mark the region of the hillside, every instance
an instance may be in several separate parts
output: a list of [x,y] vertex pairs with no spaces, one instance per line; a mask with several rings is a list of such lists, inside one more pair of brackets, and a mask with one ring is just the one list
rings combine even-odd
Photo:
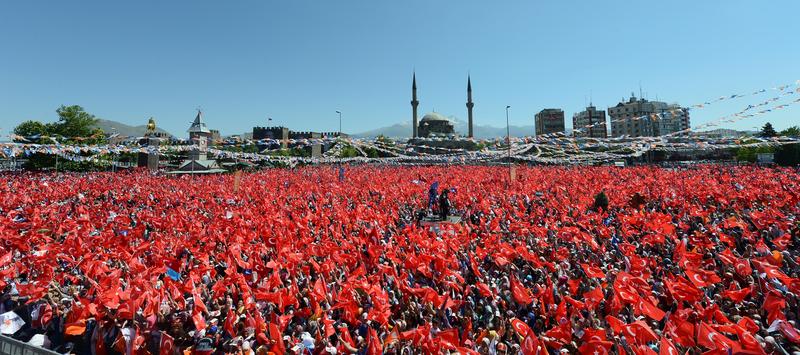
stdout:
[[[103,119],[99,119],[95,126],[101,129],[105,132],[110,134],[115,132],[123,136],[136,137],[140,137],[145,134],[147,129],[146,125],[132,126],[120,122],[109,120]],[[172,134],[160,128],[155,129],[159,132],[165,133],[171,136],[174,136]]]
[[[352,135],[355,137],[366,138],[370,138],[382,135],[393,138],[409,137],[411,134],[411,122],[404,122],[359,133]],[[483,139],[488,139],[502,137],[506,136],[506,127],[497,127],[486,125],[474,125],[474,134],[476,138]],[[510,134],[517,137],[534,135],[534,125],[524,125],[522,126],[510,125]],[[451,117],[449,118],[454,124],[454,128],[457,133],[462,136],[466,136],[468,129],[466,122]]]

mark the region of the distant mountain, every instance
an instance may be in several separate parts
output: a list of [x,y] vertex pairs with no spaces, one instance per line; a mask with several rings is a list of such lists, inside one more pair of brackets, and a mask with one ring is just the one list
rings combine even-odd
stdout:
[[412,126],[410,122],[405,123],[400,123],[385,127],[375,129],[360,133],[352,134],[353,137],[360,138],[373,138],[382,135],[391,138],[407,138],[411,136]]
[[[111,120],[99,119],[95,126],[101,129],[105,132],[109,134],[113,133],[117,133],[123,136],[136,137],[141,137],[146,133],[147,129],[147,125],[131,126],[126,124]],[[173,136],[172,134],[162,129],[157,127],[155,131],[169,134],[167,135]]]
[[[392,138],[407,138],[411,136],[412,130],[411,122],[404,122],[355,134],[351,136],[362,138],[373,138],[382,135]],[[488,139],[502,137],[506,137],[506,127],[497,127],[486,125],[479,125],[475,124],[473,128],[475,137],[481,139]],[[511,136],[521,137],[534,135],[534,125],[517,126],[512,124],[509,128]],[[449,121],[453,122],[455,131],[462,136],[466,136],[468,131],[467,122],[463,121],[451,116]]]

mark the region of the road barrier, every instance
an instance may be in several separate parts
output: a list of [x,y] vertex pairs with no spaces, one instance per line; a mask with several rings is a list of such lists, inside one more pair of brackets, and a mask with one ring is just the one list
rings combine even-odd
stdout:
[[0,336],[0,355],[59,355],[59,353],[22,342],[6,336]]

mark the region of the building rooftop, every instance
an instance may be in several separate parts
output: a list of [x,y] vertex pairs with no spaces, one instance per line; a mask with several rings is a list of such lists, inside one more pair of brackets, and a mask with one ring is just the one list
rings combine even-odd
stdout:
[[198,110],[197,116],[195,118],[192,124],[188,130],[189,133],[211,133],[204,122],[202,120],[202,112]]
[[450,122],[447,118],[440,114],[435,112],[434,112],[424,115],[420,122],[437,121],[445,121]]

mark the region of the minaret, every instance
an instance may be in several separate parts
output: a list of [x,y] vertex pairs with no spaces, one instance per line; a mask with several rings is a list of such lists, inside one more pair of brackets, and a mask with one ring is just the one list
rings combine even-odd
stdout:
[[473,110],[474,104],[472,100],[472,95],[471,80],[468,74],[467,97],[467,101],[466,106],[468,110],[468,138],[473,138]]
[[412,131],[412,138],[418,138],[418,120],[417,109],[419,102],[417,99],[416,86],[416,82],[415,73],[414,71],[412,82],[412,102],[411,100],[413,120],[412,122],[413,126]]

